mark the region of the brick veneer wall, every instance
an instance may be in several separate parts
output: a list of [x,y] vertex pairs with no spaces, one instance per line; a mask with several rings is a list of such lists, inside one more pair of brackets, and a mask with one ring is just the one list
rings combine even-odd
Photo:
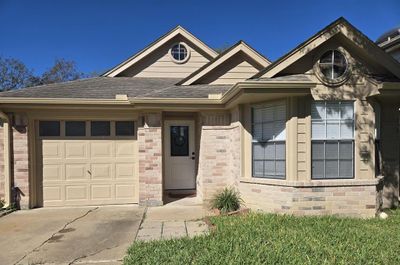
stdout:
[[314,183],[315,186],[297,187],[273,185],[262,183],[251,183],[251,181],[242,180],[239,186],[240,191],[247,207],[264,211],[278,213],[300,215],[333,215],[357,217],[371,217],[375,216],[377,209],[376,202],[377,196],[376,187],[376,183],[359,182],[359,184],[344,185],[328,186],[322,187]]
[[12,128],[13,140],[13,167],[14,181],[13,186],[18,188],[20,192],[20,199],[19,203],[21,208],[24,209],[29,208],[29,166],[28,143],[28,131],[27,126],[15,126]]
[[138,139],[137,137],[139,153],[139,205],[156,206],[163,204],[162,165],[162,137],[161,118],[161,114],[156,113],[154,114],[144,114],[145,122],[144,126],[138,128]]
[[201,183],[197,186],[201,189],[202,199],[207,203],[215,193],[227,186],[237,186],[240,172],[240,127],[238,123],[230,123],[230,117],[229,113],[205,113],[202,117],[201,139],[200,144],[199,167],[198,181]]

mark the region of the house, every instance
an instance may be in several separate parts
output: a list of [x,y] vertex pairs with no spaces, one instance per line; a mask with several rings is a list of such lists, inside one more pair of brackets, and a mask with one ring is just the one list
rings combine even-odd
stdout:
[[99,77],[35,87],[0,93],[0,116],[3,122],[1,148],[1,196],[10,202],[17,192],[21,208],[138,203],[142,205],[155,206],[164,204],[167,192],[195,192],[198,197],[206,202],[219,190],[226,186],[236,186],[248,207],[271,212],[305,215],[329,214],[367,217],[374,216],[379,209],[399,206],[399,153],[400,63],[343,18],[339,18],[273,63],[242,41],[219,54],[186,30],[178,26],[139,52],[108,71]]
[[397,61],[400,61],[400,27],[395,27],[397,28],[392,29],[380,36],[376,42],[376,43],[388,53],[394,57]]

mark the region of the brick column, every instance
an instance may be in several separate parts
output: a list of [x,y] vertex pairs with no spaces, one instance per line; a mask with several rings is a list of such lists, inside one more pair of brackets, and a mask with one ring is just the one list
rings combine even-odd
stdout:
[[162,118],[161,113],[147,113],[142,115],[144,120],[144,124],[138,128],[139,165],[139,204],[145,206],[158,206],[163,204],[163,192],[162,169]]
[[202,123],[199,162],[199,173],[201,184],[203,200],[205,201],[209,201],[215,193],[227,186],[237,185],[237,179],[240,174],[240,128],[238,123],[230,123],[230,113],[202,113]]
[[12,134],[13,140],[12,144],[13,150],[13,175],[14,179],[12,187],[14,187],[13,196],[17,196],[17,204],[23,209],[29,208],[29,200],[30,192],[29,187],[30,183],[29,178],[29,164],[28,141],[28,129],[27,125],[14,125],[12,129]]

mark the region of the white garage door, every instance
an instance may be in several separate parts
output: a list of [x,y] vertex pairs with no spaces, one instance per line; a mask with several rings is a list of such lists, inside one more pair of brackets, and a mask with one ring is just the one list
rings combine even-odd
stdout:
[[90,126],[90,122],[86,122],[85,127],[90,131],[83,136],[67,136],[65,132],[66,122],[60,122],[60,136],[40,136],[42,157],[43,201],[43,206],[66,206],[89,205],[138,203],[137,152],[136,141],[133,137],[116,135],[115,122],[110,122],[108,136],[94,136]]

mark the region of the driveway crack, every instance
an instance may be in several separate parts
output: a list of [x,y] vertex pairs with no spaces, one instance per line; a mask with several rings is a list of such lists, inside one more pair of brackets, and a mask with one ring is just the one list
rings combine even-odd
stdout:
[[70,225],[78,220],[83,218],[85,217],[92,212],[98,209],[100,207],[96,207],[94,208],[89,210],[85,213],[83,215],[79,216],[68,222],[60,229],[51,235],[52,236],[43,242],[38,246],[24,255],[23,257],[13,264],[16,265],[18,264],[29,255],[35,252],[36,252],[44,245],[48,242],[61,231],[65,229]]
[[[77,263],[80,260],[84,258],[88,258],[95,255],[100,253],[106,250],[109,250],[115,248],[119,246],[119,244],[106,248],[96,251],[90,254],[84,255],[76,258],[72,261],[69,263],[68,264],[68,265],[72,265]],[[119,260],[114,260],[117,261],[121,261]],[[88,262],[90,262],[89,260]]]

